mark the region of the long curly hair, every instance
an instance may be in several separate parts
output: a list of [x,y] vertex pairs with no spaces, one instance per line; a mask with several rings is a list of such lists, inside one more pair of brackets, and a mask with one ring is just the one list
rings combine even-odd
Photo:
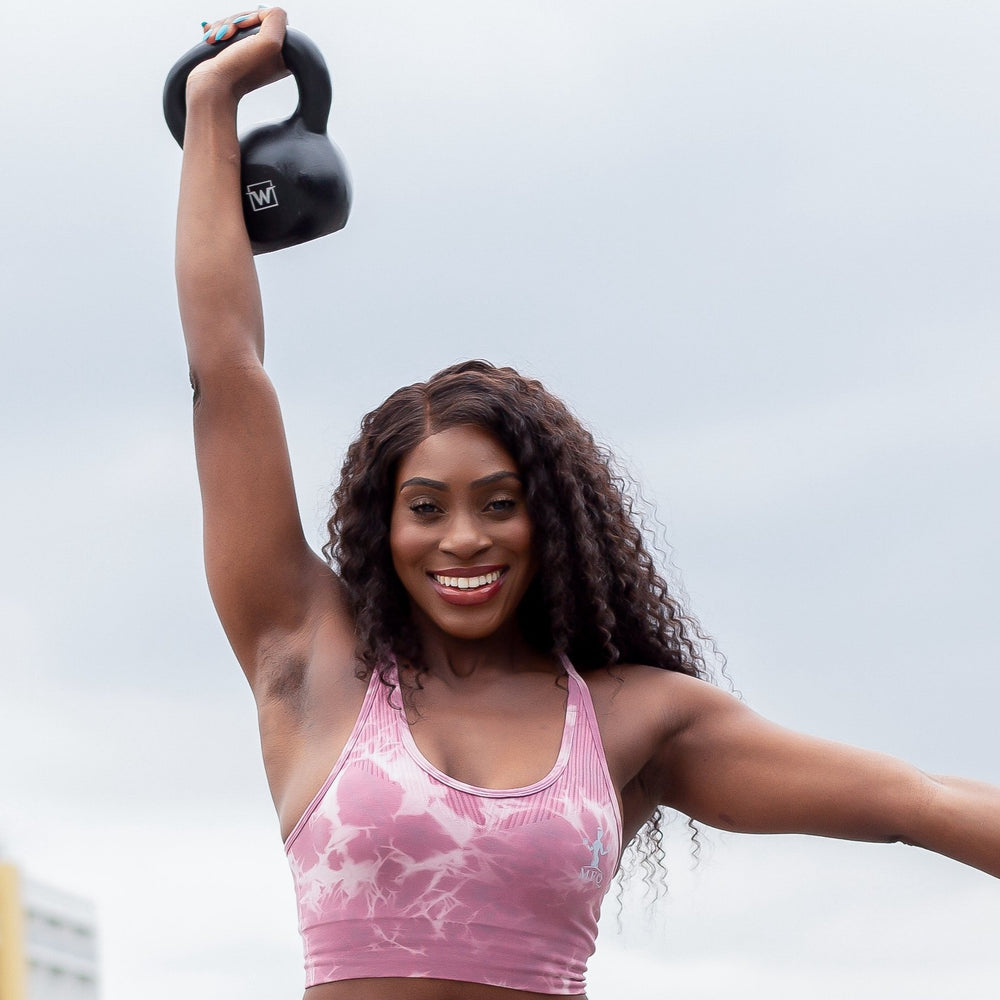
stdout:
[[[409,598],[394,570],[388,537],[398,463],[427,436],[458,425],[474,425],[491,431],[516,461],[525,487],[526,506],[534,528],[538,571],[519,608],[519,623],[527,640],[544,653],[564,653],[580,672],[634,662],[708,679],[699,626],[680,606],[654,562],[630,484],[615,467],[614,460],[564,404],[537,381],[484,361],[469,361],[446,368],[425,382],[401,388],[362,420],[360,436],[349,447],[335,492],[324,553],[343,579],[356,619],[357,653],[363,678],[378,669],[384,678],[392,660],[422,671],[419,637],[411,619]],[[639,836],[646,844],[639,863],[650,873],[653,859],[662,859],[659,809]]]

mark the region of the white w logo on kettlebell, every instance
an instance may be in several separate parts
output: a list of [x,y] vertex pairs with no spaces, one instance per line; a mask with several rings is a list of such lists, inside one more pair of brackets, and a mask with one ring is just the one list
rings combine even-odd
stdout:
[[252,211],[256,212],[271,208],[278,207],[277,191],[272,180],[246,185],[245,191]]

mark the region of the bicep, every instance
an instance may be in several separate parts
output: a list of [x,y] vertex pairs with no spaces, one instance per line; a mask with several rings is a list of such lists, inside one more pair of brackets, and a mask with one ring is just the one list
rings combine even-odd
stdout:
[[664,743],[653,764],[663,803],[707,824],[735,832],[762,833],[797,833],[880,842],[911,840],[919,826],[921,813],[933,792],[933,780],[915,768],[889,756],[793,732],[764,719],[726,693],[711,689],[701,694],[689,722]]

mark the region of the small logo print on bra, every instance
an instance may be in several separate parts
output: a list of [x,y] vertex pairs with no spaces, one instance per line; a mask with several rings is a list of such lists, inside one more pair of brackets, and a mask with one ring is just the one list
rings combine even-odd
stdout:
[[608,854],[608,850],[603,843],[603,829],[598,826],[596,839],[592,842],[583,838],[582,843],[592,854],[591,864],[580,868],[580,879],[601,886],[604,880],[604,876],[599,866],[600,858]]

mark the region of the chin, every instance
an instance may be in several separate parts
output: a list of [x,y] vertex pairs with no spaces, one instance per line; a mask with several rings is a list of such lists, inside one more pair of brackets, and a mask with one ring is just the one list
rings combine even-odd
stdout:
[[468,642],[475,641],[485,641],[502,634],[516,630],[516,616],[505,617],[498,621],[492,618],[488,620],[469,614],[441,617],[429,615],[421,610],[414,619],[421,630],[428,629],[445,640],[451,639]]

